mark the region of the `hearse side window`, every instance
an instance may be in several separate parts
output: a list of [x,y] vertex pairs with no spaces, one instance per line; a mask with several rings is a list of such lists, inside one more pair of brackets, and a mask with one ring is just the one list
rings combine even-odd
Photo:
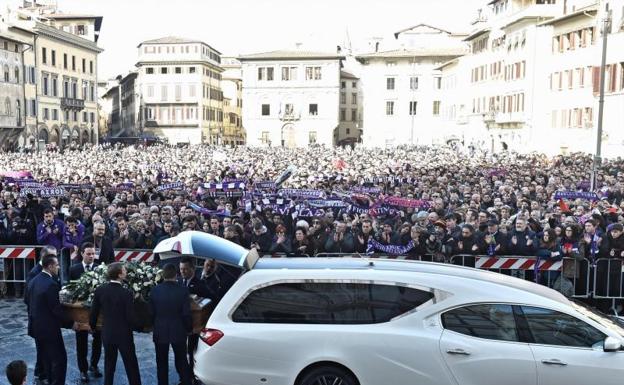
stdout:
[[572,316],[552,310],[548,309],[526,306],[522,306],[522,311],[526,320],[531,334],[533,338],[533,343],[547,345],[552,345],[574,347],[583,347],[592,348],[603,343],[606,335],[601,332],[590,325]]
[[327,324],[370,324],[387,322],[393,318],[412,310],[433,298],[433,293],[403,286],[362,283],[322,282],[289,282],[276,284],[258,289],[249,294],[234,312],[232,318],[234,322],[255,323]]
[[451,310],[441,315],[444,328],[452,331],[470,336],[493,340],[510,341],[519,341],[516,325],[513,312],[511,305],[497,304],[484,304],[478,305],[467,306]]

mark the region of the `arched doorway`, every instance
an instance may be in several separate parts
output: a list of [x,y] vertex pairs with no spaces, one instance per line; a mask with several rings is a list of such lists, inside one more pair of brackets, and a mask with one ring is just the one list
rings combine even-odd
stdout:
[[39,141],[44,142],[42,143],[47,144],[50,137],[48,130],[46,127],[40,127],[39,130]]
[[83,130],[81,140],[81,144],[83,145],[89,142],[89,133],[87,129]]
[[281,139],[281,146],[284,147],[292,148],[296,146],[295,131],[293,123],[286,123],[282,126],[280,135]]
[[71,132],[71,145],[74,146],[78,146],[80,143],[80,137],[79,128],[76,126],[74,126]]
[[70,129],[66,126],[64,126],[61,131],[60,143],[60,147],[63,148],[67,147],[70,143],[71,138],[71,134]]
[[49,137],[49,141],[48,139],[45,143],[47,144],[51,144],[58,145],[60,137],[59,133],[59,129],[58,126],[54,126],[51,131]]

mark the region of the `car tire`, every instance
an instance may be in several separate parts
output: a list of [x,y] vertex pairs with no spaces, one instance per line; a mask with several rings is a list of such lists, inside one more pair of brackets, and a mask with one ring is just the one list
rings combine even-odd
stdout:
[[359,383],[352,373],[344,369],[333,366],[321,366],[312,369],[303,375],[297,385],[359,385]]

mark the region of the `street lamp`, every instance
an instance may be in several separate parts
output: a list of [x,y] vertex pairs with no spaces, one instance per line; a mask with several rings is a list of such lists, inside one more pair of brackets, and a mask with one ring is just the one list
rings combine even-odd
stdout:
[[603,124],[604,104],[605,82],[605,72],[607,53],[607,46],[608,34],[610,27],[612,11],[609,9],[609,5],[607,2],[605,10],[605,15],[602,21],[603,24],[602,28],[603,40],[600,80],[599,110],[598,112],[598,122],[596,138],[596,149],[593,161],[590,182],[590,191],[593,191],[596,187],[596,178],[597,170],[601,163],[601,154],[602,138]]

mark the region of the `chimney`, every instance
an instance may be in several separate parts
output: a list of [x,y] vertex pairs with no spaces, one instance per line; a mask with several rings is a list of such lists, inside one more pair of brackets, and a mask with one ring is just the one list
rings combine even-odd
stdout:
[[340,45],[337,45],[336,50],[337,54],[341,54],[342,53],[342,49]]

